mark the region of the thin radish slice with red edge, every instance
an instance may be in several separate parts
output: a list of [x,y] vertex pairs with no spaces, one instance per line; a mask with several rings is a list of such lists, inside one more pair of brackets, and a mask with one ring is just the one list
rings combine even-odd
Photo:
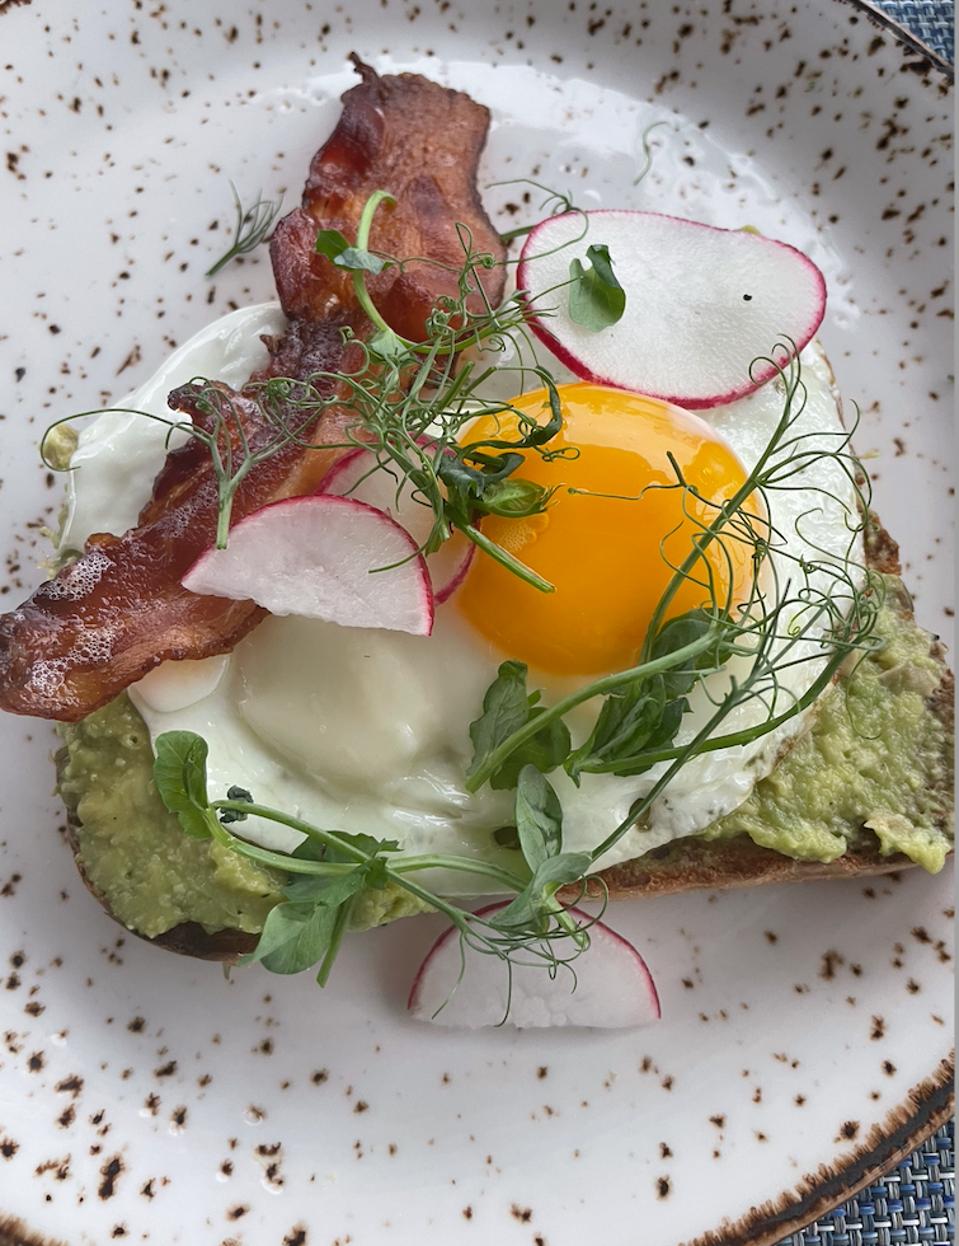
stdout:
[[[589,927],[589,947],[572,964],[573,973],[562,967],[551,977],[546,962],[514,965],[510,984],[508,966],[495,955],[466,950],[463,977],[459,933],[454,926],[443,933],[429,950],[414,979],[406,1006],[413,1017],[447,1027],[475,1029],[505,1023],[521,1029],[569,1026],[600,1028],[634,1028],[660,1020],[661,1008],[655,985],[645,961],[633,945],[605,924],[574,908],[567,911]],[[507,906],[507,900],[477,910],[477,916],[486,918]]]
[[182,579],[183,586],[194,593],[254,601],[274,614],[316,618],[349,627],[380,628],[429,636],[434,618],[433,594],[425,564],[409,534],[386,513],[358,500],[328,495],[313,495],[283,500],[254,511],[231,528],[227,548],[206,551]]
[[[602,210],[586,213],[569,213],[546,219],[530,233],[523,248],[517,274],[518,287],[526,291],[532,311],[555,309],[555,315],[534,316],[530,326],[547,347],[580,378],[600,384],[635,391],[692,409],[705,409],[734,401],[754,391],[777,372],[769,363],[750,366],[787,338],[800,351],[811,340],[823,318],[826,302],[826,281],[817,266],[798,249],[747,230],[724,229],[657,213],[623,210]],[[571,260],[578,259],[588,271],[587,247],[608,246],[615,276],[627,294],[622,318],[598,331],[574,322],[570,315],[569,292],[565,286],[537,299],[537,293],[569,281]]]
[[[417,503],[410,495],[410,485],[406,484],[397,496],[398,477],[378,465],[373,453],[360,447],[347,453],[334,464],[319,486],[318,492],[350,497],[377,507],[387,513],[409,532],[418,547],[422,547],[428,538],[434,521],[434,513],[430,507]],[[441,604],[448,599],[465,578],[476,551],[476,546],[458,530],[434,553],[427,555],[427,564],[437,604]],[[421,440],[420,445],[430,444]]]

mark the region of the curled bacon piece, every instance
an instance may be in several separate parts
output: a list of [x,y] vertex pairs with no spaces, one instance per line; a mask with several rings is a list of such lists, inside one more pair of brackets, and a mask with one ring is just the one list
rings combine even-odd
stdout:
[[[278,223],[270,247],[279,298],[287,315],[317,322],[355,308],[351,273],[333,268],[314,248],[318,228],[338,229],[351,240],[364,203],[375,190],[388,190],[397,202],[377,212],[370,239],[371,249],[399,258],[426,256],[435,264],[406,264],[401,274],[391,267],[367,280],[376,306],[395,330],[413,340],[425,337],[424,320],[440,295],[457,295],[456,275],[464,263],[463,239],[456,225],[465,226],[472,251],[502,260],[506,253],[484,210],[477,188],[476,172],[488,128],[488,112],[462,93],[448,90],[417,75],[381,77],[354,57],[362,83],[343,94],[344,112],[333,134],[312,160],[301,206]],[[479,274],[492,304],[503,295],[503,269],[499,267]],[[452,266],[452,273],[435,267],[436,261]]]
[[[488,111],[464,96],[411,74],[382,78],[357,61],[362,83],[344,94],[342,116],[333,134],[313,158],[302,206],[279,223],[270,251],[281,302],[291,324],[282,340],[270,343],[272,362],[261,376],[308,377],[312,372],[344,370],[351,366],[341,330],[347,323],[359,337],[371,328],[357,305],[350,275],[314,253],[318,228],[337,228],[352,240],[363,205],[374,189],[388,189],[398,202],[378,215],[370,245],[398,257],[423,256],[461,268],[465,256],[455,223],[465,225],[476,249],[504,259],[503,249],[481,205],[476,188],[476,168],[488,127]],[[82,555],[15,610],[0,617],[0,709],[73,722],[93,712],[165,659],[199,658],[230,651],[265,615],[254,603],[193,595],[179,583],[189,566],[214,543],[218,508],[217,484],[207,447],[194,439],[168,456],[135,528],[120,536],[95,534]],[[272,500],[309,492],[327,468],[331,452],[290,443],[252,469],[234,496],[233,521]],[[401,273],[390,267],[369,282],[379,310],[400,333],[422,337],[424,319],[439,296],[453,292],[449,273],[419,263]],[[249,390],[241,395],[217,388],[234,424],[240,423],[252,449],[274,434]],[[351,417],[346,406],[328,408],[307,436],[320,444],[339,440]],[[201,428],[208,413],[196,390],[188,386],[171,394],[171,407],[187,412]],[[495,303],[502,294],[502,268],[482,274],[487,296]]]

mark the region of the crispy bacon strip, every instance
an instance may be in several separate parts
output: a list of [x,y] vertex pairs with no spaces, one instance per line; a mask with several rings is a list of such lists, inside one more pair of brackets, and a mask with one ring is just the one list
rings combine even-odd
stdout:
[[[270,251],[279,294],[290,323],[284,338],[270,343],[272,361],[262,375],[305,377],[316,371],[349,368],[340,329],[348,323],[361,337],[370,327],[356,305],[350,277],[313,252],[317,228],[337,228],[352,239],[363,204],[375,188],[390,190],[398,204],[378,217],[370,245],[399,257],[425,256],[461,267],[464,255],[454,224],[467,225],[475,248],[503,259],[504,252],[479,200],[475,172],[488,127],[488,112],[466,97],[413,75],[381,78],[357,61],[362,83],[344,94],[342,116],[334,132],[312,161],[302,206],[279,223]],[[0,617],[0,709],[71,722],[87,716],[166,659],[200,658],[228,651],[265,616],[253,603],[195,595],[181,588],[180,580],[197,556],[214,543],[218,505],[216,483],[207,448],[194,440],[169,455],[135,527],[122,536],[94,535],[84,554],[17,609]],[[233,521],[272,500],[309,492],[327,467],[330,453],[291,445],[259,464],[241,485],[234,502]],[[452,291],[448,274],[421,263],[402,275],[389,268],[370,283],[379,309],[400,333],[422,336],[424,317],[439,295]],[[221,388],[254,447],[272,434],[253,400]],[[310,434],[314,441],[336,441],[351,418],[347,407],[330,408]],[[196,392],[188,386],[171,394],[170,405],[202,423]],[[502,294],[502,269],[484,275],[488,297],[495,302]]]
[[[367,280],[377,307],[396,331],[416,341],[425,337],[424,321],[439,295],[457,293],[456,276],[466,258],[456,224],[466,225],[473,251],[504,259],[505,251],[484,210],[477,187],[476,172],[488,128],[488,113],[464,94],[445,89],[415,74],[381,78],[354,57],[362,82],[343,95],[344,112],[334,134],[312,160],[301,206],[278,223],[270,247],[279,298],[288,316],[316,322],[347,313],[354,307],[352,278],[347,270],[335,269],[314,251],[317,227],[337,229],[352,240],[362,206],[375,190],[388,190],[397,201],[395,207],[383,206],[376,215],[370,240],[370,248],[401,259],[422,256],[453,266],[452,274],[426,264],[409,265],[398,275],[393,267]],[[490,301],[495,304],[503,293],[503,269],[498,267],[481,275]]]

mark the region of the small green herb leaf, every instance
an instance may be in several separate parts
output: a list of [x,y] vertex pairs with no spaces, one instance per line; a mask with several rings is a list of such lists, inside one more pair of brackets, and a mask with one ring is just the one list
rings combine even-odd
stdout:
[[520,850],[520,845],[517,828],[514,826],[506,825],[500,827],[493,831],[492,836],[495,843],[502,848],[513,850]]
[[328,860],[326,845],[311,838],[305,838],[295,847],[289,855],[297,860],[320,861]]
[[531,885],[542,889],[551,888],[551,894],[561,886],[581,880],[592,864],[592,856],[588,853],[562,853],[544,860],[536,870]]
[[[562,719],[551,719],[546,722],[541,730],[514,751],[498,770],[491,782],[493,788],[512,788],[516,786],[519,774],[525,765],[530,764],[546,774],[562,763],[569,753],[571,746],[570,731]],[[529,719],[534,720],[544,713],[546,707],[530,705]]]
[[269,971],[281,974],[298,973],[310,968],[323,957],[330,943],[335,928],[337,909],[319,904],[286,902],[276,905],[268,914],[256,948],[243,962],[248,963],[262,962]]
[[562,811],[559,799],[546,777],[532,765],[525,765],[519,774],[516,795],[516,818],[519,841],[526,861],[534,875],[539,867],[547,858],[558,856],[562,846]]
[[378,275],[387,266],[387,262],[370,251],[352,246],[346,246],[335,258],[333,262],[340,267],[355,271],[363,271]]
[[500,664],[496,678],[486,691],[483,702],[483,714],[470,724],[469,732],[475,750],[470,772],[502,741],[527,722],[529,715],[529,705],[526,688],[526,664],[511,660]]
[[[372,855],[383,853],[394,853],[400,850],[399,842],[395,840],[383,840],[361,833],[349,833],[337,831],[337,839],[365,853]],[[325,859],[332,861],[346,861],[352,859],[343,854],[339,853],[334,847],[328,847]]]
[[[676,668],[633,683],[615,691],[605,699],[592,732],[586,741],[566,759],[565,768],[576,783],[583,772],[612,773],[622,776],[643,773],[651,764],[643,755],[672,745],[689,706],[685,696],[703,673],[721,668],[732,652],[728,640],[717,639],[716,644],[708,646],[695,658]],[[662,627],[651,647],[651,658],[660,659],[706,637],[716,626],[715,617],[700,608],[671,620]]]
[[[716,619],[703,609],[695,609],[669,621],[660,630],[652,646],[651,657],[660,658],[701,639],[712,629],[716,629]],[[718,635],[716,645],[706,648],[696,662],[673,671],[667,671],[663,676],[667,698],[687,693],[692,687],[699,673],[709,669],[719,669],[730,656],[731,648]],[[720,636],[728,638],[730,629],[724,627]]]
[[490,924],[504,930],[526,929],[542,927],[555,908],[553,898],[556,892],[564,885],[577,882],[583,878],[593,862],[589,853],[563,853],[543,860],[525,889],[517,895],[511,903],[492,918]]
[[[537,704],[540,694],[526,695],[526,664],[509,660],[500,666],[496,680],[490,685],[484,698],[483,714],[470,725],[470,736],[475,750],[469,773],[474,774],[489,754],[518,729],[543,712],[545,708]],[[561,719],[550,721],[538,732],[512,753],[490,779],[490,785],[495,789],[509,789],[515,787],[521,770],[529,763],[544,773],[552,770],[564,760],[570,751],[569,730]]]
[[166,808],[177,816],[182,830],[193,838],[209,838],[216,823],[209,810],[206,779],[207,742],[200,736],[188,731],[171,731],[161,735],[156,739],[153,773],[155,785]]
[[638,679],[632,684],[609,695],[604,701],[590,736],[566,760],[565,767],[574,781],[578,783],[581,773],[593,771],[598,767],[636,752],[645,746],[661,721],[666,705],[664,682],[660,675],[647,680]]
[[641,774],[648,770],[652,763],[648,759],[649,752],[668,747],[673,744],[682,722],[683,717],[689,708],[686,698],[682,697],[667,702],[661,718],[643,743],[638,742],[634,745],[635,753],[616,756],[603,765],[591,765],[583,768],[597,772],[605,771],[621,776],[629,776]]
[[614,274],[612,261],[607,245],[595,244],[587,248],[586,257],[590,267],[586,269],[579,259],[574,259],[570,262],[569,315],[574,322],[590,330],[599,331],[617,323],[624,314],[626,303],[626,293]]
[[[308,837],[300,842],[290,855],[299,859],[335,862],[352,862],[354,858],[332,846]],[[382,840],[360,833],[354,834],[336,831],[337,840],[370,855],[400,851],[398,841],[392,840]]]
[[261,962],[271,973],[294,974],[311,968],[323,959],[325,973],[321,971],[324,981],[332,962],[328,954],[342,935],[346,917],[340,916],[342,910],[363,887],[366,879],[366,866],[359,866],[356,870],[331,880],[295,879],[284,891],[290,898],[270,909],[256,948],[242,963]]
[[380,329],[367,342],[367,347],[371,354],[387,362],[395,362],[401,359],[407,354],[407,350],[399,337],[391,330],[384,330]]
[[338,229],[325,229],[318,232],[315,243],[315,251],[334,262],[350,245],[347,239]]
[[383,890],[390,884],[389,864],[386,858],[377,856],[368,864],[367,871],[366,885],[370,888],[376,890]]
[[482,512],[510,518],[521,518],[540,513],[545,509],[555,490],[521,478],[510,478],[487,487],[477,505]]
[[335,907],[354,895],[362,888],[366,881],[367,866],[361,865],[351,872],[332,877],[302,875],[292,878],[284,888],[284,894],[288,900],[295,902],[312,902]]
[[387,262],[367,249],[351,245],[342,233],[335,229],[326,229],[318,232],[315,244],[315,250],[341,268],[356,271],[361,271],[377,274],[386,267]]

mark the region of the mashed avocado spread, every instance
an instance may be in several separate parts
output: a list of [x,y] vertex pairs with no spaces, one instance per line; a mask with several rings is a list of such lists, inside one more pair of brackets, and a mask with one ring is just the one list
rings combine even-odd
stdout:
[[863,661],[824,698],[812,726],[768,777],[758,783],[744,803],[702,833],[710,839],[745,833],[759,845],[800,860],[832,862],[852,847],[868,845],[870,834],[878,840],[882,855],[902,853],[932,873],[940,871],[953,842],[946,832],[950,817],[949,747],[946,728],[926,703],[942,677],[942,666],[929,653],[930,636],[893,607],[906,596],[900,580],[886,576],[887,603],[877,618],[876,634],[887,643]]
[[[901,612],[905,592],[897,578],[886,577],[887,599],[877,625],[886,647],[865,659],[825,697],[810,728],[740,807],[702,832],[708,839],[746,834],[759,845],[801,860],[831,862],[853,847],[878,844],[882,855],[903,854],[933,873],[941,869],[952,844],[948,832],[950,750],[946,728],[926,702],[941,678],[942,668],[929,653],[929,636]],[[258,933],[271,906],[280,899],[281,878],[215,843],[187,838],[162,804],[152,782],[152,753],[147,728],[125,694],[81,723],[64,725],[59,771],[59,789],[76,822],[77,858],[88,880],[121,923],[151,938],[185,921],[199,922],[209,932],[227,928]],[[419,902],[396,888],[364,894],[351,917],[356,928],[376,925],[422,910]]]
[[[58,785],[61,796],[74,819],[78,862],[90,886],[106,901],[112,913],[127,927],[152,938],[183,922],[197,922],[210,933],[227,928],[259,933],[269,909],[282,899],[283,878],[216,843],[188,838],[162,803],[152,779],[153,756],[148,729],[126,694],[81,722],[61,726],[65,746],[58,759]],[[391,887],[362,893],[350,912],[353,926],[363,929],[422,911],[425,906],[400,888]]]

